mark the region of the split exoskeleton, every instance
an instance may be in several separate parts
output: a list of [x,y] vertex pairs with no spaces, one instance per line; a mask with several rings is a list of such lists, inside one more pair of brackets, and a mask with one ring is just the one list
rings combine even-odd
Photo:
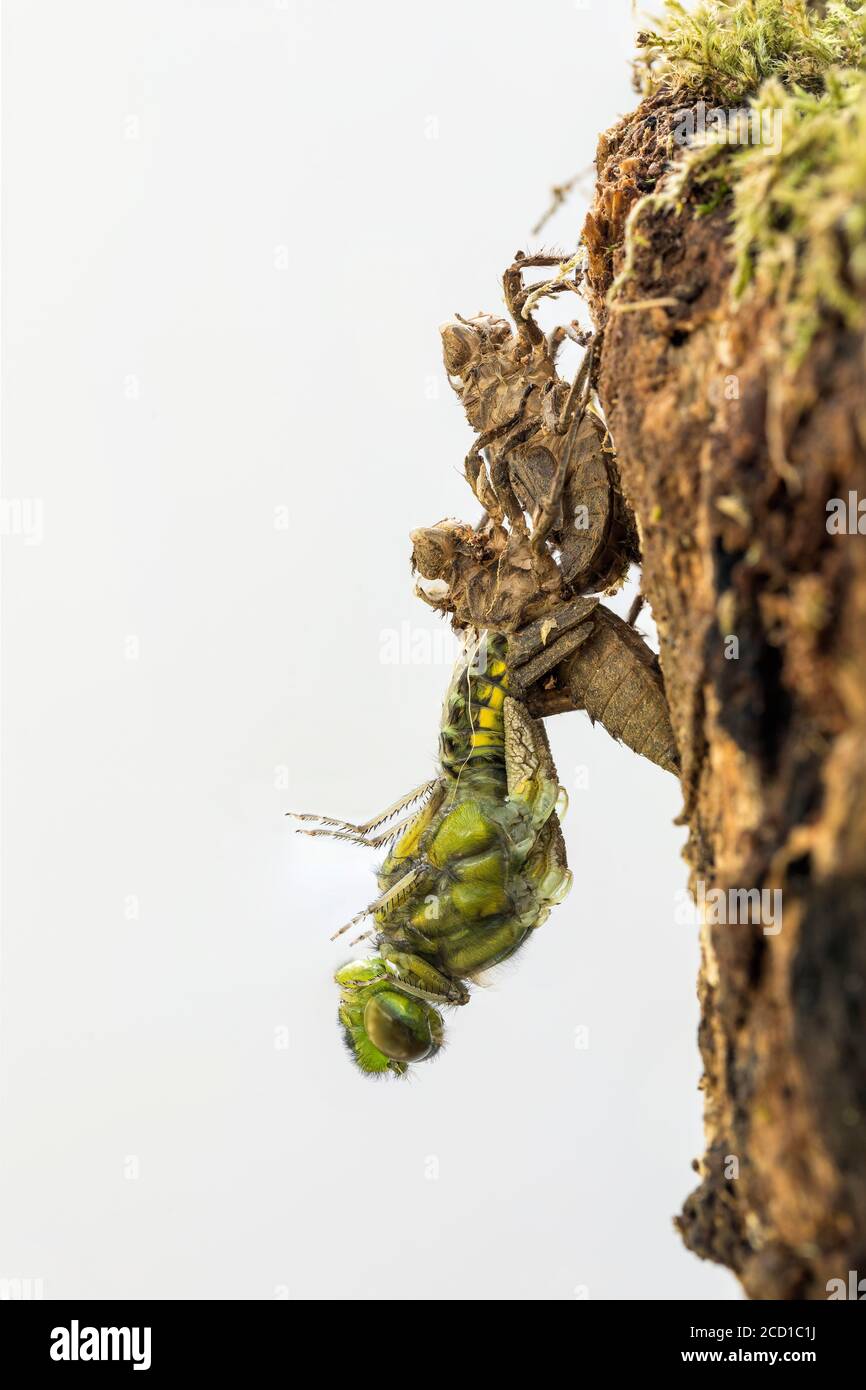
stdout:
[[477,437],[465,461],[466,476],[485,513],[476,527],[449,520],[412,532],[414,568],[422,578],[418,593],[464,634],[465,650],[445,697],[436,776],[363,825],[304,814],[305,834],[329,835],[389,851],[378,873],[379,896],[335,935],[370,919],[360,938],[372,940],[376,953],[339,969],[340,1021],[353,1058],[366,1074],[405,1074],[410,1064],[437,1054],[443,1039],[442,1007],[466,1004],[472,982],[520,948],[572,883],[559,819],[567,803],[540,718],[566,708],[583,708],[616,738],[673,773],[679,765],[657,658],[633,627],[601,604],[597,594],[617,587],[639,554],[634,521],[620,489],[615,457],[602,422],[593,409],[593,346],[571,387],[557,375],[556,356],[565,335],[586,342],[574,325],[544,335],[531,312],[540,298],[574,289],[578,281],[560,274],[547,285],[526,287],[522,273],[531,266],[560,266],[559,256],[518,257],[504,276],[505,301],[514,323],[488,315],[454,319],[441,329],[446,370]]
[[556,373],[557,354],[567,336],[585,345],[586,336],[572,324],[543,334],[529,307],[538,294],[554,295],[577,287],[574,278],[558,279],[541,288],[523,286],[522,274],[527,267],[559,264],[555,256],[520,257],[503,275],[504,298],[515,323],[483,313],[473,318],[457,317],[440,328],[446,371],[477,436],[464,464],[467,479],[494,527],[507,525],[516,537],[531,536],[530,554],[542,580],[552,575],[550,548],[556,551],[556,581],[572,593],[596,592],[618,584],[638,554],[634,522],[621,494],[615,459],[600,418],[587,408],[591,396],[593,355],[591,346],[571,387]]
[[597,595],[618,588],[639,554],[636,524],[622,492],[614,451],[604,425],[592,405],[595,346],[591,341],[572,386],[557,375],[556,358],[565,336],[587,341],[573,325],[543,334],[531,311],[541,298],[578,289],[579,271],[538,286],[523,284],[528,267],[561,265],[560,256],[518,256],[503,278],[505,301],[514,323],[482,313],[472,318],[457,317],[440,328],[446,371],[477,436],[465,460],[466,476],[486,513],[476,527],[449,520],[413,532],[413,567],[421,577],[417,594],[464,631],[492,630],[511,635],[509,663],[534,715],[582,707],[615,737],[669,771],[678,771],[678,758],[658,660],[633,626],[602,605]]

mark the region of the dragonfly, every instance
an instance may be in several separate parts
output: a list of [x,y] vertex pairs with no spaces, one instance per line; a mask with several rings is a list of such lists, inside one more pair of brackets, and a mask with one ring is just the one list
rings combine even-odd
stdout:
[[334,975],[339,989],[338,1018],[353,1062],[368,1076],[406,1075],[411,1066],[437,1056],[444,1040],[443,1009],[467,1004],[472,986],[487,970],[514,955],[566,896],[572,883],[560,821],[567,804],[543,726],[512,691],[505,635],[483,631],[470,640],[455,667],[444,703],[438,743],[438,774],[362,825],[302,812],[302,834],[331,836],[370,848],[389,847],[377,876],[379,895],[335,934],[333,940],[369,918],[372,926],[358,938],[373,940],[374,954],[344,964]]
[[444,1043],[443,1009],[465,1006],[482,975],[520,950],[573,884],[561,827],[567,804],[539,713],[581,707],[614,737],[669,771],[678,772],[678,755],[657,659],[634,628],[590,595],[620,585],[638,543],[602,431],[589,414],[595,356],[592,342],[570,389],[556,374],[555,361],[562,334],[543,335],[529,310],[537,299],[575,286],[561,277],[533,291],[522,283],[526,267],[553,264],[556,257],[519,257],[502,280],[514,326],[488,315],[457,319],[441,328],[446,371],[478,436],[465,462],[466,477],[486,512],[478,528],[447,521],[413,533],[413,568],[437,590],[415,590],[464,633],[464,648],[447,689],[439,733],[437,774],[361,825],[301,812],[301,832],[388,850],[377,874],[378,896],[335,933],[335,938],[368,921],[358,939],[372,942],[372,953],[338,968],[339,1020],[350,1054],[362,1073],[407,1076],[413,1065],[437,1056]]

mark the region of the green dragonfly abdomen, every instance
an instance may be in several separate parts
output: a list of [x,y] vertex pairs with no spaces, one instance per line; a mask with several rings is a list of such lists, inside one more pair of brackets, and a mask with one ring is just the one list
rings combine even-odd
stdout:
[[508,692],[508,674],[501,644],[489,637],[457,665],[445,700],[439,742],[440,765],[445,776],[461,780],[499,782],[504,785],[506,781],[504,707]]

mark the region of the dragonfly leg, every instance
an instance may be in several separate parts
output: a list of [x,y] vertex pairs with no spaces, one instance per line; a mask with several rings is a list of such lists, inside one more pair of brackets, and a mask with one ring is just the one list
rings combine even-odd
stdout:
[[592,370],[594,351],[591,344],[586,352],[562,412],[561,427],[567,427],[567,431],[554,476],[547,496],[541,500],[540,510],[534,524],[531,544],[534,552],[541,552],[559,514],[563,491],[571,469],[581,425],[592,395]]
[[332,830],[336,832],[335,838],[360,839],[365,840],[371,832],[376,830],[401,811],[411,806],[417,801],[431,793],[438,779],[432,779],[420,785],[387,808],[382,812],[363,823],[357,824],[317,814],[286,812],[289,817],[306,822],[318,822],[321,827],[328,827],[332,829],[299,829],[298,833],[310,835],[330,834]]
[[376,836],[366,835],[354,830],[342,830],[327,828],[318,828],[312,829],[298,828],[296,832],[311,837],[328,837],[360,845],[366,848],[379,848],[388,845],[407,830],[416,821],[420,810],[413,808],[407,816],[398,821]]
[[426,872],[419,868],[412,868],[388,889],[335,933],[330,940],[335,940],[367,916],[376,915],[381,924],[385,922],[404,905],[409,897],[426,878]]
[[444,975],[429,962],[416,955],[389,948],[382,951],[382,958],[402,990],[434,1003],[460,1005],[469,1001],[469,992],[463,984]]

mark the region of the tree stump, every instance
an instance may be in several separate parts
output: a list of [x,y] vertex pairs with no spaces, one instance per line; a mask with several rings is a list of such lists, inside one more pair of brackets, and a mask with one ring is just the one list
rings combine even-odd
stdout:
[[732,200],[726,188],[686,187],[673,205],[650,197],[627,230],[627,218],[639,199],[672,178],[671,139],[684,93],[662,86],[598,142],[596,198],[584,230],[592,311],[602,340],[599,392],[617,453],[623,489],[638,521],[644,590],[659,629],[662,668],[680,754],[692,889],[706,902],[699,981],[706,1151],[695,1165],[701,1179],[677,1222],[687,1247],[734,1270],[751,1298],[828,1298],[828,1281],[866,1274],[866,536],[858,531],[858,501],[866,498],[866,377],[863,335],[838,315],[826,313],[806,355],[793,369],[782,362],[786,293],[733,297]]

